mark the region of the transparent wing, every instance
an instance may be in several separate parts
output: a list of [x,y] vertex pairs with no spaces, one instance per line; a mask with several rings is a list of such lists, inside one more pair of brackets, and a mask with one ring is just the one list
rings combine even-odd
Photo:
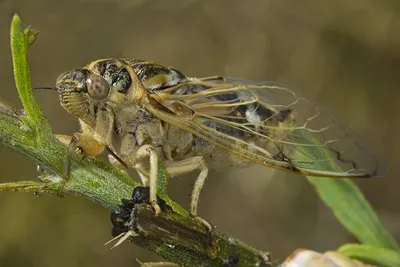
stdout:
[[235,78],[226,78],[216,79],[193,79],[189,82],[165,89],[154,91],[150,94],[152,100],[147,109],[161,119],[194,134],[219,147],[260,164],[312,176],[341,177],[377,177],[385,175],[385,168],[382,162],[377,158],[351,129],[318,104],[298,96],[292,90],[270,83],[256,83]]

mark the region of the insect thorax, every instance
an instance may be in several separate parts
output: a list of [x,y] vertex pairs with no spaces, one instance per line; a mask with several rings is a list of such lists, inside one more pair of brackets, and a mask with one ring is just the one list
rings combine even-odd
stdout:
[[[154,146],[159,153],[160,157],[170,160],[177,160],[190,157],[194,154],[211,154],[214,147],[197,137],[186,131],[174,126],[168,124],[159,119],[142,107],[139,102],[125,103],[120,103],[117,101],[123,97],[118,97],[116,101],[109,101],[107,104],[114,114],[115,121],[114,132],[114,137],[115,141],[124,143],[125,149],[137,147],[147,144]],[[120,95],[128,94],[130,90],[134,90],[131,85],[134,78],[130,79],[126,75],[125,68],[131,69],[140,81],[144,89],[149,93],[185,82],[187,78],[177,70],[141,60],[127,59],[116,60],[111,59],[109,60],[99,60],[88,65],[87,69],[100,75],[109,82],[112,90],[117,90]]]

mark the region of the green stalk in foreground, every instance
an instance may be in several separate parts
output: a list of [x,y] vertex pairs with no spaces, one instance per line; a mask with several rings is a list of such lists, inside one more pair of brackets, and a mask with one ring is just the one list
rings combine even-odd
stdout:
[[[30,79],[30,73],[26,56],[28,47],[34,40],[36,33],[31,27],[24,31],[21,27],[21,21],[18,15],[14,15],[11,26],[11,46],[14,69],[15,83],[24,108],[24,112],[18,112],[5,105],[0,103],[0,144],[24,155],[34,163],[40,165],[41,175],[41,182],[26,181],[17,183],[10,183],[0,184],[0,192],[9,191],[35,192],[56,195],[60,188],[64,162],[67,155],[67,148],[56,139],[33,94]],[[156,217],[146,204],[138,206],[138,221],[144,233],[161,233],[144,235],[132,239],[133,242],[161,256],[182,266],[192,267],[199,266],[223,266],[231,255],[232,251],[240,255],[240,263],[234,266],[271,266],[267,254],[251,247],[225,234],[216,232],[208,233],[202,225],[188,214],[182,207],[169,199],[165,193],[168,176],[164,168],[160,165],[159,174],[159,194],[172,209]],[[98,159],[83,159],[76,155],[71,158],[72,167],[69,179],[63,189],[65,194],[82,196],[96,202],[109,209],[116,209],[121,203],[121,198],[130,199],[133,188],[140,185],[135,182],[129,176]],[[161,235],[167,231],[171,233],[170,238],[175,238],[176,244],[168,244],[163,241],[165,236]]]

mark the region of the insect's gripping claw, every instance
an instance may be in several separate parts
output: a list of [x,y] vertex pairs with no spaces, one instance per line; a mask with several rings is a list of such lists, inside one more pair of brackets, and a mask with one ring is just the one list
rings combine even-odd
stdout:
[[60,135],[56,135],[56,138],[62,143],[68,146],[67,155],[64,164],[64,168],[62,178],[62,180],[58,194],[59,196],[63,196],[64,189],[65,185],[68,180],[70,172],[71,164],[71,157],[72,153],[76,153],[77,151],[84,156],[96,156],[103,152],[105,147],[103,144],[90,135],[82,133],[74,133],[73,136]]
[[208,233],[212,233],[214,231],[215,227],[216,226],[211,225],[209,222],[202,218],[198,216],[194,216],[194,218],[202,224],[205,228]]
[[159,205],[158,206],[157,201],[150,201],[150,203],[149,203],[152,207],[154,210],[156,216],[160,214],[161,213],[161,209]]
[[[61,184],[60,183],[60,187],[57,193],[58,196],[63,197],[64,195],[64,190],[65,184],[69,174],[70,170],[70,161],[69,156],[68,154],[64,162],[64,167]],[[56,134],[55,136],[60,142],[69,147],[73,138],[72,136],[63,135],[59,134]]]
[[97,156],[103,152],[105,148],[105,146],[103,142],[101,142],[91,135],[90,134],[80,133],[74,133],[72,137],[71,141],[68,146],[68,150],[70,154],[71,153],[75,152],[78,148],[82,153],[83,155],[88,156],[94,157]]

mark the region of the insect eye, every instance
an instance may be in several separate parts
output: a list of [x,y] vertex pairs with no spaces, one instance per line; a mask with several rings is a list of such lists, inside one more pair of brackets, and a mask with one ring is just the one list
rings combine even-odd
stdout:
[[109,84],[105,79],[98,75],[92,75],[94,74],[90,75],[89,76],[86,81],[87,86],[87,90],[90,97],[96,100],[101,100],[105,99],[108,95],[109,91]]

